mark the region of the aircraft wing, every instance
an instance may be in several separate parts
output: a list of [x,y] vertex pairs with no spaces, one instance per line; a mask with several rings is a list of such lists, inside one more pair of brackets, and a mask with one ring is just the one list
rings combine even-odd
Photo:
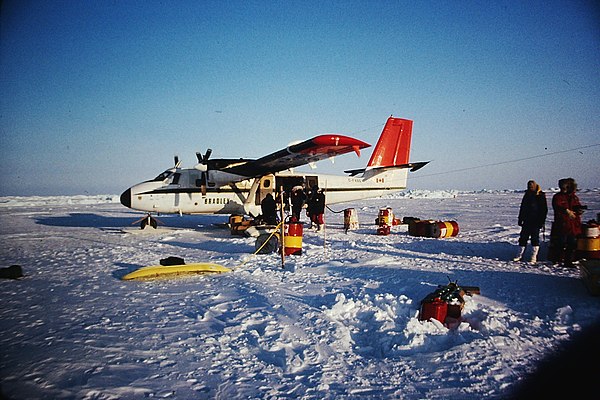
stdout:
[[286,148],[260,158],[255,160],[244,160],[244,162],[235,164],[221,169],[221,171],[251,177],[256,177],[285,170],[346,153],[354,152],[360,157],[360,150],[371,146],[363,141],[346,136],[334,134],[325,134],[291,145]]

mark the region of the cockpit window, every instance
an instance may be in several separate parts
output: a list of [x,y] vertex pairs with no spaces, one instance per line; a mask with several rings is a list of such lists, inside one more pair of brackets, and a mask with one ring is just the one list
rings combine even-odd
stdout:
[[160,182],[167,181],[164,183],[169,184],[173,184],[177,185],[179,182],[181,174],[177,173],[172,170],[167,170],[157,176],[153,181],[156,181]]
[[173,172],[171,170],[167,170],[159,174],[155,179],[154,177],[154,181],[162,181],[168,178]]

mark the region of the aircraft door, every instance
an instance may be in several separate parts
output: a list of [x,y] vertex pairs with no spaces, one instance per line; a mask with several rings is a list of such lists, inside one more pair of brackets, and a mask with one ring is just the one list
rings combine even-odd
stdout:
[[275,189],[274,180],[274,175],[268,175],[263,177],[262,176],[260,183],[259,188],[256,195],[255,202],[256,205],[260,205],[265,196],[270,193],[275,197],[274,193]]
[[318,186],[318,176],[309,176],[307,175],[305,179],[306,179],[306,187],[309,192],[315,185]]

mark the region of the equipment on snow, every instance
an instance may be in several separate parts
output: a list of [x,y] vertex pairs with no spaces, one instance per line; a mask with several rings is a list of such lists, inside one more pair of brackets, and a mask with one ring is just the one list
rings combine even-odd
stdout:
[[447,285],[443,286],[439,285],[437,289],[421,300],[420,305],[419,320],[427,321],[433,318],[447,325],[449,318],[459,320],[465,303],[464,295],[480,294],[480,287],[472,286],[459,286],[457,281],[450,281]]

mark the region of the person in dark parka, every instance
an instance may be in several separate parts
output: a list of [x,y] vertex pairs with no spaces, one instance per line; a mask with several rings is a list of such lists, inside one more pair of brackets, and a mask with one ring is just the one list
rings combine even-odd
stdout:
[[309,215],[311,222],[311,228],[313,225],[317,227],[317,231],[322,231],[324,223],[325,197],[324,192],[316,186],[313,186],[311,195],[308,201],[307,214]]
[[301,211],[306,201],[306,195],[303,186],[297,186],[292,189],[292,192],[290,198],[292,206],[292,217],[295,222],[300,222]]
[[545,194],[534,180],[530,180],[527,185],[527,189],[522,199],[518,217],[518,225],[522,227],[518,243],[520,248],[518,253],[513,261],[521,261],[529,239],[533,248],[530,263],[536,263],[539,250],[539,233],[541,228],[544,227],[548,210],[547,202]]
[[268,193],[264,198],[261,203],[261,209],[263,218],[266,223],[272,225],[277,225],[278,221],[277,220],[277,205],[271,193]]

